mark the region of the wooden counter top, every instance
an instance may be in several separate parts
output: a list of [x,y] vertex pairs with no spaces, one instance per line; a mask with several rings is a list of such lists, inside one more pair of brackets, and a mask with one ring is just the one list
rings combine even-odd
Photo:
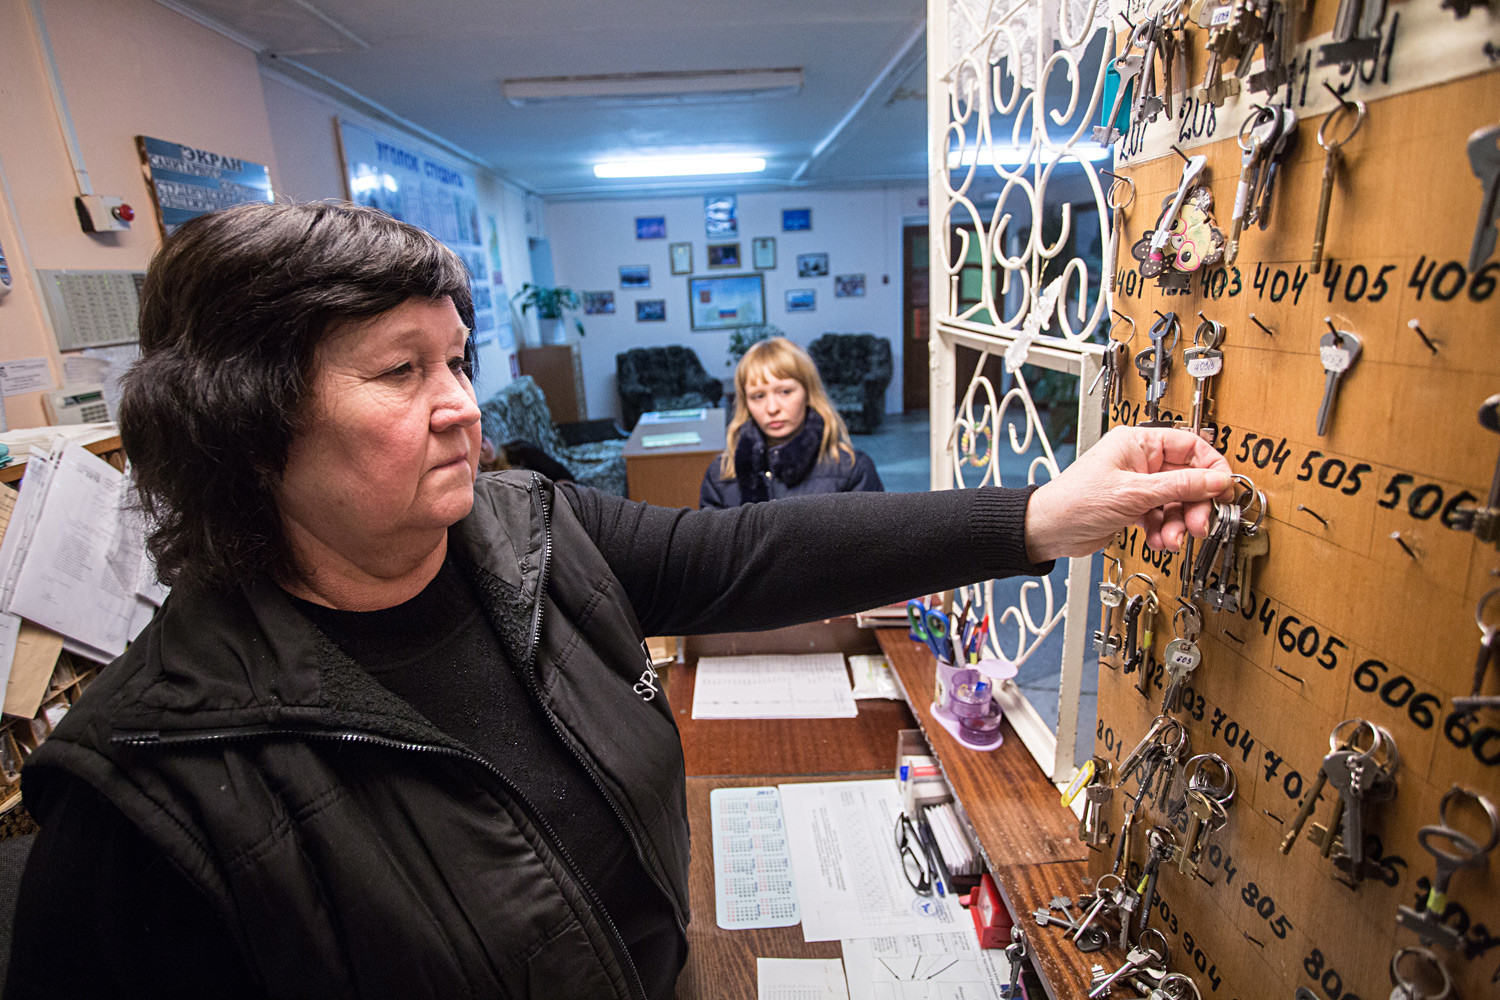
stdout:
[[1086,884],[1088,848],[1077,839],[1077,818],[1060,803],[1059,794],[1008,723],[1002,722],[1003,746],[991,752],[978,752],[964,747],[932,717],[929,692],[933,689],[935,662],[925,646],[911,641],[905,629],[880,629],[877,638],[908,696],[910,707],[980,842],[982,852],[1008,907],[1025,932],[1035,966],[1052,1000],[1071,1000],[1086,994],[1092,963],[1114,969],[1124,962],[1124,953],[1114,948],[1091,954],[1081,953],[1065,936],[1063,927],[1039,927],[1031,915],[1058,894],[1076,898],[1092,887]]

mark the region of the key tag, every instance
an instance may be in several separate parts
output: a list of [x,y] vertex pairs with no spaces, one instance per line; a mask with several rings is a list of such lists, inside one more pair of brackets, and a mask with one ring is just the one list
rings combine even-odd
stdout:
[[1213,266],[1223,259],[1226,241],[1224,233],[1218,228],[1212,215],[1213,197],[1211,189],[1206,186],[1199,186],[1192,189],[1172,225],[1168,241],[1170,266],[1175,270],[1191,274],[1206,266]]

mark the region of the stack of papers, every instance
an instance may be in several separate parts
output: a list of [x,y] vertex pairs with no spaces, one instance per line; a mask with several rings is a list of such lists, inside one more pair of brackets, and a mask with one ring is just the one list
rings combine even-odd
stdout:
[[951,801],[939,805],[924,807],[923,813],[935,840],[944,866],[951,875],[976,876],[983,870],[983,862],[961,823]]
[[[31,705],[31,692],[36,680],[29,671],[24,693],[11,683],[12,667],[24,653],[29,667],[39,648],[49,648],[48,634],[58,637],[56,646],[103,663],[121,654],[165,596],[144,553],[144,523],[131,508],[128,478],[74,440],[57,436],[46,450],[32,448],[27,470],[0,543],[0,678],[7,686],[5,712],[29,717],[35,714],[52,668],[48,662]],[[31,626],[40,626],[44,633],[27,635]]]
[[797,719],[854,717],[858,715],[843,657],[837,653],[820,654],[707,657],[698,659],[692,713],[693,719]]
[[642,435],[641,442],[643,448],[660,448],[700,444],[701,440],[700,434],[695,431],[655,434]]

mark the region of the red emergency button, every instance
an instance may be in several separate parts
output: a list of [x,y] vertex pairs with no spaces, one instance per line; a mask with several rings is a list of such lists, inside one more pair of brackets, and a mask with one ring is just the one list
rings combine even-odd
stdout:
[[135,214],[134,210],[129,204],[123,203],[112,209],[112,215],[120,221],[128,223],[133,221]]

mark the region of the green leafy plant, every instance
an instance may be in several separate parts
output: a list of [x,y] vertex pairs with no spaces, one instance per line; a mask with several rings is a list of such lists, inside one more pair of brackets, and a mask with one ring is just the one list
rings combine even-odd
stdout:
[[760,324],[734,328],[730,334],[727,350],[729,357],[726,363],[728,367],[736,367],[743,356],[755,343],[783,335],[783,331],[771,324]]
[[[578,312],[582,307],[579,295],[572,289],[566,286],[548,287],[524,283],[521,288],[512,298],[513,302],[519,304],[523,316],[530,307],[536,308],[539,319],[563,319],[567,311]],[[575,316],[573,321],[579,335],[583,337],[585,333],[584,324]]]

